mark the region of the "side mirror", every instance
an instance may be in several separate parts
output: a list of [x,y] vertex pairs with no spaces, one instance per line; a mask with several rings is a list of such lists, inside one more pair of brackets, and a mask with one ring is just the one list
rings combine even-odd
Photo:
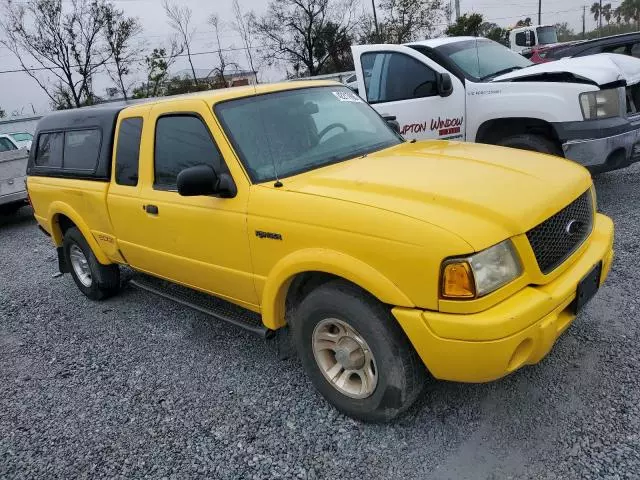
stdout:
[[212,167],[208,165],[198,165],[183,170],[178,174],[177,183],[178,193],[182,196],[205,196],[216,195],[225,198],[233,198],[237,193],[237,189],[233,180],[227,173],[218,175]]
[[398,121],[397,122],[396,117],[395,115],[385,114],[381,114],[382,117],[396,133],[400,134],[400,125]]
[[453,85],[451,77],[449,73],[440,73],[437,78],[437,82],[438,94],[442,97],[446,97],[450,96],[453,92]]

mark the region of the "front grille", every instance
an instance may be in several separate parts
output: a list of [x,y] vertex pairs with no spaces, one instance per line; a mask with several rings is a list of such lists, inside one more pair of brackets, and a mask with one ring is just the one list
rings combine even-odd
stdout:
[[584,242],[591,232],[593,224],[593,206],[591,194],[588,190],[576,200],[556,214],[527,232],[527,236],[541,271],[546,274],[552,271],[574,252],[578,249],[580,245]]

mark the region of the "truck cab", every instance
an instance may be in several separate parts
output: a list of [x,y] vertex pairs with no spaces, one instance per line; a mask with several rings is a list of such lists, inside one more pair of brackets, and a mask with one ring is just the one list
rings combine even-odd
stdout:
[[527,26],[515,28],[509,31],[508,39],[510,48],[517,53],[524,54],[530,52],[533,47],[538,47],[556,44],[558,43],[557,31],[555,25],[539,25],[537,26]]
[[578,162],[595,173],[624,167],[640,159],[640,116],[634,102],[639,104],[640,60],[621,55],[607,54],[535,65],[524,57],[491,40],[473,37],[446,37],[398,45],[364,45],[352,47],[359,95],[366,100],[381,114],[395,117],[400,126],[400,133],[408,139],[449,139],[494,144],[560,156]]

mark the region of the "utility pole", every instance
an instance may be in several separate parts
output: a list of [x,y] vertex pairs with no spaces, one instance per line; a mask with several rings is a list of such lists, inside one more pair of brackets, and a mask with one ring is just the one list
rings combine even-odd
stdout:
[[460,0],[455,0],[455,9],[456,17],[455,15],[456,21],[459,19],[460,15]]
[[600,37],[602,30],[602,0],[600,0],[599,5],[599,32],[598,37]]
[[378,40],[379,42],[379,29],[377,17],[375,2],[375,0],[372,0],[372,4],[374,20],[376,35],[378,38],[377,42]]
[[539,0],[538,17],[538,25],[540,25],[542,24],[541,15],[541,4],[542,0]]
[[585,39],[586,29],[586,6],[583,6],[582,25],[582,39]]

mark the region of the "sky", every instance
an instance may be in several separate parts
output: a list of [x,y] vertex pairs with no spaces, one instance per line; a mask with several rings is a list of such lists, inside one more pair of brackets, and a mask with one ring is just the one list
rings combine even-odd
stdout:
[[[6,70],[19,69],[19,64],[11,52],[0,44],[0,107],[10,115],[14,113],[29,115],[34,110],[38,113],[44,113],[50,109],[48,98],[31,78],[23,73],[1,73]],[[205,23],[210,14],[217,13],[223,23],[221,42],[223,49],[242,47],[241,39],[230,26],[233,17],[231,0],[176,0],[181,5],[188,5],[192,10],[196,33],[192,47],[192,52],[206,52],[216,49],[210,26]],[[477,12],[483,14],[485,19],[504,27],[512,26],[519,19],[529,15],[537,24],[538,0],[460,0],[461,13]],[[142,38],[150,49],[167,41],[173,35],[167,24],[160,0],[114,0],[115,5],[128,15],[140,18],[144,30]],[[589,6],[593,0],[542,0],[542,23],[568,22],[573,29],[582,29],[582,7],[587,6],[587,30],[595,27],[595,21],[589,13]],[[266,11],[269,0],[239,0],[244,11],[254,10],[258,15]],[[199,68],[211,68],[217,64],[213,53],[194,56],[194,67]],[[283,68],[272,68],[260,72],[260,81],[277,81],[283,76]],[[98,95],[104,95],[105,90],[110,84],[105,75],[95,79],[95,90]],[[228,53],[233,61],[246,68],[247,63],[242,51],[235,50]],[[371,0],[360,0],[360,9],[364,12],[371,12]],[[174,72],[188,67],[185,59],[179,59],[173,67]],[[616,8],[622,0],[605,0]]]

